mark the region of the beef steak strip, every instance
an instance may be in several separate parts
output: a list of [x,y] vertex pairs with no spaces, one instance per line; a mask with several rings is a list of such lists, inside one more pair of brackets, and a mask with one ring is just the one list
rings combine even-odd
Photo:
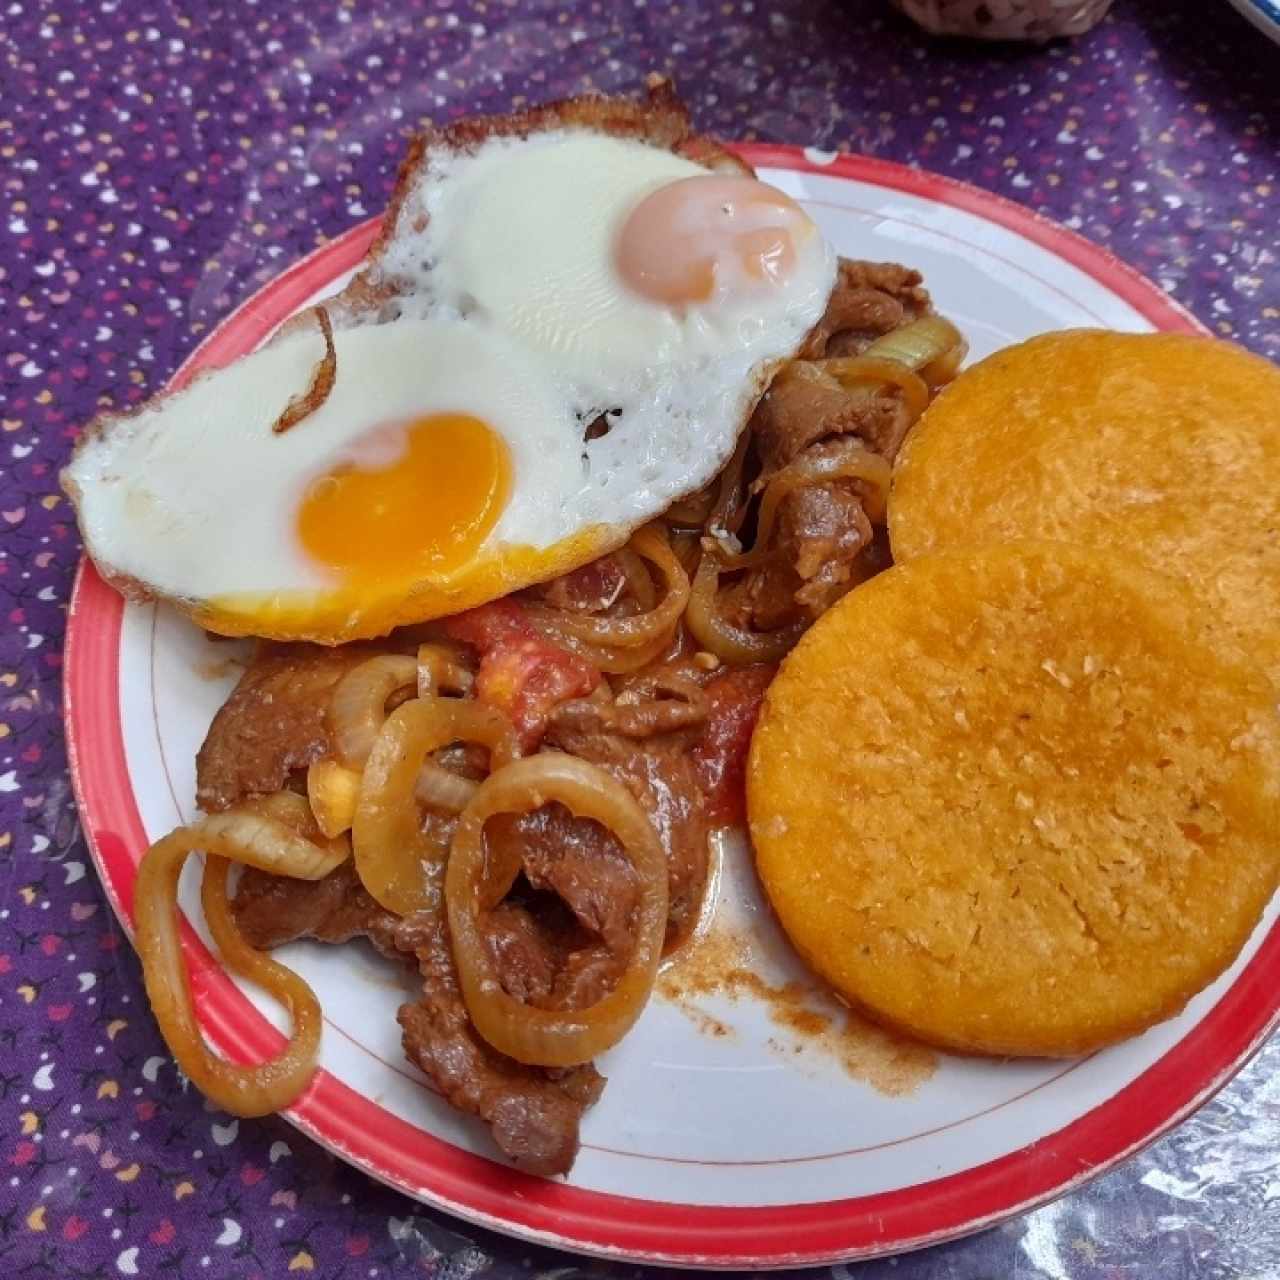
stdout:
[[[673,733],[637,740],[609,730],[606,711],[598,702],[580,700],[563,704],[551,715],[547,743],[599,766],[622,783],[641,804],[653,824],[668,859],[669,908],[666,944],[669,949],[679,944],[696,922],[706,883],[709,858],[708,834],[710,826],[705,798],[699,786],[696,766],[689,753],[691,734]],[[620,849],[612,858],[599,860],[599,866],[628,865]],[[617,849],[615,837],[597,827],[597,842],[607,842]],[[610,925],[611,916],[598,916],[602,926]],[[610,897],[623,893],[620,884],[610,892]]]
[[[423,996],[402,1006],[398,1014],[405,1051],[452,1105],[489,1123],[497,1146],[522,1169],[543,1174],[566,1173],[577,1153],[580,1116],[598,1097],[605,1081],[589,1064],[569,1072],[550,1071],[517,1063],[494,1050],[475,1032],[463,1003],[445,922],[422,916],[401,920],[379,906],[361,886],[350,860],[319,881],[307,882],[246,869],[232,901],[237,921],[250,944],[265,950],[302,937],[336,944],[363,935],[384,954],[399,960],[415,959],[423,979]],[[570,959],[562,966],[533,949],[548,948],[544,938],[519,920],[522,908],[505,904],[491,915],[493,930],[507,939],[497,947],[526,986],[511,993],[553,999],[555,978],[563,972],[559,999],[590,993],[584,960]],[[523,956],[512,957],[511,943],[525,947]]]
[[283,788],[294,771],[303,769],[331,752],[325,719],[330,693],[341,678],[356,665],[388,648],[355,643],[332,649],[314,645],[262,643],[228,699],[217,712],[196,758],[196,800],[204,812],[217,812],[229,808],[247,796],[273,793]]
[[753,438],[764,468],[758,487],[771,475],[802,455],[808,447],[839,437],[855,436],[871,450],[893,460],[910,423],[899,396],[882,394],[871,384],[847,389],[830,378],[790,375],[778,378],[763,397],[752,419]]
[[824,316],[807,337],[797,354],[797,359],[808,360],[859,354],[876,339],[930,312],[931,302],[918,271],[893,263],[881,263],[841,258],[837,278]]
[[308,939],[337,944],[364,936],[385,956],[403,958],[393,939],[399,918],[379,905],[362,885],[350,858],[320,880],[306,881],[280,876],[249,867],[243,870],[231,903],[236,921],[249,944],[259,949],[270,949],[298,939]]
[[525,877],[535,890],[551,890],[567,905],[584,929],[600,938],[611,949],[625,955],[633,945],[632,918],[639,895],[639,882],[625,853],[611,833],[594,821],[575,818],[560,804],[551,804],[522,815],[498,815],[486,825],[486,839],[491,849],[512,842],[523,863]]
[[[779,502],[774,544],[781,553],[778,560],[751,573],[729,599],[740,624],[769,632],[796,620],[815,620],[866,573],[858,574],[857,563],[872,540],[873,528],[864,510],[857,481],[841,480],[795,488]],[[836,440],[851,436],[892,463],[911,423],[900,395],[871,385],[847,387],[799,366],[785,375],[776,379],[758,405],[750,424],[762,471],[755,488],[762,489],[771,475],[801,458],[817,458]],[[896,264],[841,260],[836,285],[822,320],[809,335],[798,354],[801,361],[859,355],[877,339],[931,312],[931,302],[918,273]]]
[[488,1123],[497,1147],[520,1169],[546,1175],[564,1174],[572,1165],[579,1147],[579,1129],[582,1113],[597,1100],[605,1081],[590,1064],[559,1073],[526,1066],[501,1055],[479,1036],[470,1020],[461,994],[444,920],[426,915],[405,919],[397,932],[397,946],[415,954],[423,984],[422,999],[402,1005],[398,1014],[405,1054],[428,1076],[451,1105]]

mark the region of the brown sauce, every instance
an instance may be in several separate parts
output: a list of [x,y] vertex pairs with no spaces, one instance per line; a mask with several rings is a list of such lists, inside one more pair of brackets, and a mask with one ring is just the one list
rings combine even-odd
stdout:
[[228,680],[234,678],[238,679],[244,672],[247,663],[242,659],[232,656],[198,663],[195,668],[195,674],[202,680],[211,682]]
[[732,1028],[706,1011],[698,1002],[713,994],[734,1003],[748,997],[764,1005],[772,1022],[788,1034],[787,1040],[770,1038],[769,1047],[792,1058],[817,1053],[841,1067],[848,1075],[889,1097],[909,1096],[937,1071],[937,1055],[930,1048],[878,1026],[842,1004],[815,979],[774,984],[759,976],[749,940],[722,924],[716,924],[689,944],[658,977],[657,992],[681,1009],[702,1032],[717,1036],[732,1035]]

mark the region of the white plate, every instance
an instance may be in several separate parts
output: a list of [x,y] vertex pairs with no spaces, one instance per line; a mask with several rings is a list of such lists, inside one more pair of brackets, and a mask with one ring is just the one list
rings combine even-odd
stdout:
[[[1128,1043],[1078,1062],[997,1062],[941,1056],[931,1077],[900,1096],[886,1096],[778,1025],[767,1002],[706,996],[699,1018],[685,1006],[657,997],[626,1041],[601,1064],[610,1086],[584,1122],[582,1155],[565,1182],[529,1178],[497,1162],[486,1131],[436,1098],[402,1057],[394,1012],[413,987],[363,946],[291,945],[284,956],[317,990],[326,1014],[321,1074],[289,1116],[310,1135],[375,1176],[474,1221],[532,1239],[598,1254],[693,1265],[765,1267],[832,1261],[905,1249],[970,1231],[1066,1190],[1154,1138],[1230,1078],[1274,1024],[1279,996],[1261,969],[1280,949],[1270,913],[1234,967],[1177,1018]],[[947,180],[880,162],[781,148],[743,148],[767,178],[800,199],[843,255],[905,262],[922,270],[939,308],[966,331],[975,357],[1046,330],[1087,324],[1136,331],[1197,327],[1156,288],[1090,244],[1021,208]],[[228,651],[164,608],[126,606],[86,567],[77,585],[68,633],[68,735],[86,830],[108,894],[127,926],[135,865],[149,841],[194,817],[194,757],[212,716],[231,687]],[[368,223],[297,264],[227,321],[185,366],[181,378],[253,348],[287,315],[346,280],[377,230]],[[198,1004],[212,1042],[229,1055],[248,1060],[279,1043],[277,1011],[230,981],[206,949],[193,865],[182,880],[182,902],[196,929],[189,946]],[[808,980],[760,908],[746,849],[739,839],[725,849],[720,919],[745,921],[753,936],[753,965],[774,986]]]

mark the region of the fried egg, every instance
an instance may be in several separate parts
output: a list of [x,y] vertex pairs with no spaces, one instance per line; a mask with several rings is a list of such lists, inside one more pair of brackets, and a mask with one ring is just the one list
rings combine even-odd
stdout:
[[778,361],[791,355],[822,314],[835,277],[835,256],[805,213],[785,194],[749,177],[716,174],[660,148],[583,129],[560,129],[521,138],[492,137],[471,148],[435,147],[409,177],[392,234],[367,276],[387,302],[372,311],[334,308],[334,380],[325,400],[284,432],[272,430],[289,402],[306,391],[327,348],[320,326],[294,325],[262,349],[130,415],[101,422],[87,433],[64,475],[89,553],[111,581],[134,594],[170,600],[214,632],[337,643],[458,611],[566,571],[621,544],[632,530],[708,482],[724,464]]

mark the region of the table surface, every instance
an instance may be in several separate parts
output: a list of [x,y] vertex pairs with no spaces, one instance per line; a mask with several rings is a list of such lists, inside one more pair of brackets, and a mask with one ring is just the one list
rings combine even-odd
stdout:
[[[346,0],[342,3],[0,0],[0,428],[0,1260],[12,1276],[326,1277],[635,1274],[507,1241],[432,1212],[344,1167],[277,1119],[235,1122],[181,1084],[147,1010],[138,966],[98,887],[76,820],[60,720],[60,649],[79,541],[55,476],[80,426],[101,407],[123,407],[157,390],[212,323],[293,259],[383,206],[406,138],[418,124],[585,89],[629,90],[652,68],[673,73],[700,126],[717,134],[849,149],[933,168],[1019,200],[1062,220],[1141,269],[1217,331],[1280,359],[1280,211],[1276,135],[1280,54],[1221,0],[1171,6],[1160,0],[1121,0],[1105,24],[1074,44],[993,48],[928,41],[878,0],[728,0],[724,3]],[[1233,1084],[1174,1134],[1078,1194],[974,1238],[856,1269],[858,1280],[1273,1278],[1280,1271],[1280,1043],[1274,1041]]]

